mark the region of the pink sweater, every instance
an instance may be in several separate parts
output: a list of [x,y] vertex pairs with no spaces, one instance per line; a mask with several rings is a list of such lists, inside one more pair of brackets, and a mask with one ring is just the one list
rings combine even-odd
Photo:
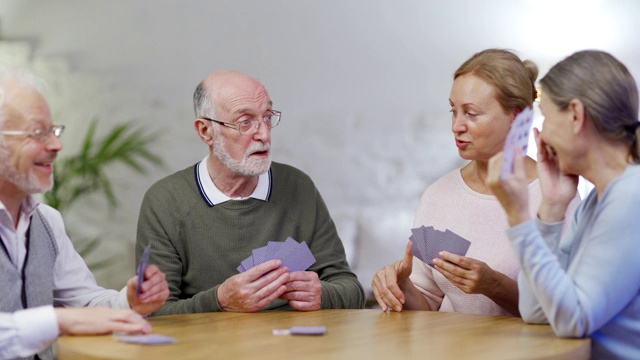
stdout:
[[[446,174],[426,189],[421,199],[414,222],[414,227],[431,226],[442,231],[448,229],[469,240],[471,244],[466,256],[485,262],[491,268],[516,280],[519,270],[518,262],[506,233],[509,227],[505,212],[495,196],[482,194],[474,191],[464,182],[459,168]],[[479,294],[466,294],[451,283],[442,275],[418,259],[414,258],[411,279],[414,284],[424,295],[432,310],[455,312],[511,316],[508,312],[500,307],[487,297]],[[539,180],[537,179],[529,184],[529,208],[532,216],[536,216],[541,199]]]

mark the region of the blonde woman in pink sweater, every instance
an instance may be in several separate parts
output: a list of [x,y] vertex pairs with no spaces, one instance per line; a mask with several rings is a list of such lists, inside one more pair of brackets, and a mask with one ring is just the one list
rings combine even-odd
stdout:
[[[376,273],[372,282],[374,295],[382,310],[424,310],[519,316],[517,275],[519,271],[518,263],[506,235],[508,227],[507,218],[499,202],[485,184],[489,159],[502,150],[507,133],[516,115],[525,108],[532,105],[536,97],[535,82],[538,71],[536,65],[529,60],[521,61],[513,52],[497,49],[489,49],[474,55],[456,70],[449,100],[452,116],[452,130],[459,155],[470,163],[446,174],[426,189],[420,202],[413,227],[430,226],[442,231],[449,229],[472,242],[465,257],[445,252],[434,260],[434,269],[410,254],[411,242],[407,246],[404,258],[386,266]],[[525,157],[524,167],[528,183],[530,213],[535,214],[542,198],[534,159]],[[576,199],[570,209],[574,209],[580,199]]]

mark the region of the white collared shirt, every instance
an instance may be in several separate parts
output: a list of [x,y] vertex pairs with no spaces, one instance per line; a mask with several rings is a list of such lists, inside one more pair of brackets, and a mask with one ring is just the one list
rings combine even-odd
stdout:
[[[224,194],[216,187],[209,174],[207,162],[209,157],[208,155],[196,165],[197,183],[201,194],[209,206],[214,206],[230,200],[243,200],[247,198],[231,198]],[[270,197],[272,183],[271,172],[271,168],[267,172],[259,175],[258,184],[252,193],[248,198],[254,198],[259,200],[268,201]]]
[[[22,269],[26,255],[26,238],[31,216],[37,207],[50,226],[57,243],[59,253],[54,266],[53,283],[53,295],[54,305],[68,307],[97,306],[106,306],[116,308],[129,308],[125,287],[119,292],[98,287],[95,279],[82,258],[75,250],[66,232],[62,218],[58,211],[45,204],[40,204],[34,196],[28,196],[21,205],[20,216],[17,228],[13,226],[13,221],[4,204],[0,203],[0,236],[12,262],[18,269]],[[52,305],[35,308],[31,308],[10,313],[0,313],[0,358],[11,358],[31,355],[46,348],[59,334],[58,322]],[[3,248],[0,256],[5,256]]]

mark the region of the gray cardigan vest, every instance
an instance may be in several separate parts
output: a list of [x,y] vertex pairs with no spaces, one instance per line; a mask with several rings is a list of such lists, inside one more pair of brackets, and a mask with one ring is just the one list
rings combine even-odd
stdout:
[[[49,224],[37,209],[33,214],[27,235],[27,252],[25,261],[22,271],[18,270],[11,261],[4,243],[0,241],[2,248],[0,252],[0,270],[3,274],[0,278],[0,288],[3,289],[0,299],[0,312],[12,312],[23,309],[53,304],[53,278],[54,266],[58,253],[57,245]],[[40,359],[54,359],[51,347],[37,354]]]

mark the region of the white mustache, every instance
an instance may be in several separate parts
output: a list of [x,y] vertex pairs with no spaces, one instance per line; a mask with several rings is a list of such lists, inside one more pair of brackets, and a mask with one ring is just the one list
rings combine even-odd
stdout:
[[270,144],[268,143],[257,143],[251,146],[250,146],[246,153],[246,157],[254,153],[258,152],[269,151],[270,149]]

